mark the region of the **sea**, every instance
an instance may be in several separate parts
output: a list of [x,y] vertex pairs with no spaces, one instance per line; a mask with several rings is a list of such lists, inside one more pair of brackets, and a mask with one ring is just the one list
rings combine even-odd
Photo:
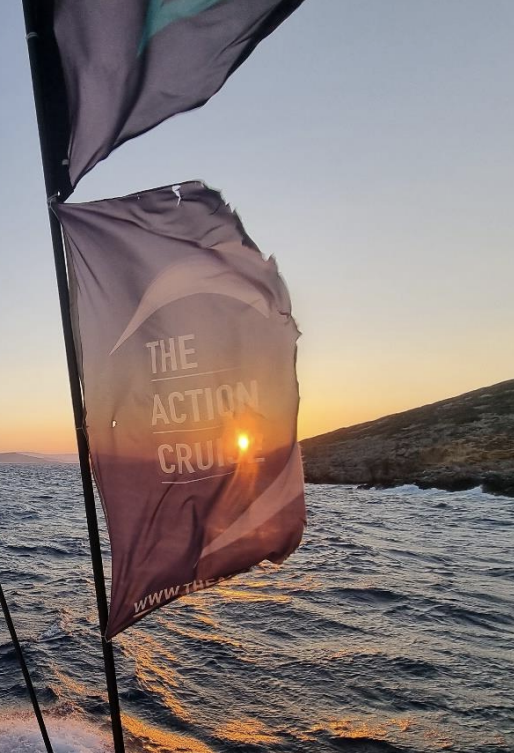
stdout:
[[[322,753],[332,751],[359,753],[513,753],[514,741],[514,499],[482,493],[480,488],[456,494],[407,486],[388,490],[366,490],[345,486],[307,486],[308,525],[302,545],[280,568],[267,563],[208,591],[187,596],[151,614],[114,640],[127,752],[166,753]],[[95,600],[79,472],[77,465],[0,466],[0,577],[36,687],[56,753],[105,753],[112,750]],[[0,753],[39,753],[44,751],[5,623],[0,613]],[[109,571],[108,541],[102,527],[105,564]]]

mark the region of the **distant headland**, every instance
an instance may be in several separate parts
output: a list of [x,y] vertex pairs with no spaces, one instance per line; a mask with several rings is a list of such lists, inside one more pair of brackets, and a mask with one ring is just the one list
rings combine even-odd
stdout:
[[514,379],[455,397],[364,423],[340,429],[301,441],[306,481],[312,483],[331,483],[383,487],[414,484],[421,488],[437,488],[453,491],[463,490],[480,486],[486,491],[514,496]]
[[0,465],[12,464],[25,465],[53,465],[60,464],[79,463],[77,454],[48,454],[21,452],[10,452],[8,453],[0,453]]

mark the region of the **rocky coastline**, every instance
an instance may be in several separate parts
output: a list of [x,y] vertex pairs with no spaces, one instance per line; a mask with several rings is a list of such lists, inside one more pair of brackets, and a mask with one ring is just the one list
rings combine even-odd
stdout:
[[514,379],[451,398],[361,424],[340,429],[302,441],[301,446],[307,483],[350,484],[370,488],[387,488],[412,483],[420,488],[436,488],[452,491],[457,491],[480,487],[485,491],[514,497]]

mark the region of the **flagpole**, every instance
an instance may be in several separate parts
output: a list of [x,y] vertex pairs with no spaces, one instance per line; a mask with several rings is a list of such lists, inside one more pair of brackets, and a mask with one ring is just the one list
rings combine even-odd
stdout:
[[[54,123],[49,123],[47,115],[49,105],[45,95],[43,78],[45,70],[42,45],[54,43],[51,22],[53,14],[53,0],[22,0],[37,120],[38,126],[52,242],[71,394],[89,537],[98,611],[115,753],[121,753],[125,751],[112,643],[105,639],[108,615],[107,599],[97,517],[88,447],[84,430],[84,413],[78,365],[73,340],[68,282],[64,249],[60,224],[52,209],[52,202],[65,200],[71,192],[66,166],[66,155],[54,134]],[[55,123],[57,129],[66,128],[68,123]],[[55,81],[50,81],[48,86],[53,87]]]
[[25,660],[17,635],[16,631],[4,593],[0,583],[0,603],[15,650],[22,672],[27,688],[45,745],[47,753],[53,753],[53,750],[37,698]]

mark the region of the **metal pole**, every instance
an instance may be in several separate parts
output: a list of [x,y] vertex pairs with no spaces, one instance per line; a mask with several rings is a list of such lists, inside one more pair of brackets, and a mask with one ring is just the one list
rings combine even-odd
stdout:
[[17,656],[25,681],[42,736],[48,753],[54,753],[51,744],[37,698],[31,679],[16,632],[9,609],[0,583],[0,602]]
[[[108,615],[108,608],[96,510],[88,447],[84,430],[84,413],[78,365],[74,346],[65,255],[60,225],[51,208],[52,201],[66,198],[72,190],[63,175],[66,154],[59,154],[52,137],[54,123],[47,122],[43,79],[45,67],[44,46],[48,41],[48,17],[52,15],[53,4],[51,0],[22,0],[24,13],[31,72],[48,204],[48,209],[63,330],[73,409],[92,561],[109,703],[110,707],[115,753],[121,753],[125,751],[112,643],[106,641],[105,637]],[[39,21],[45,16],[46,28]]]

